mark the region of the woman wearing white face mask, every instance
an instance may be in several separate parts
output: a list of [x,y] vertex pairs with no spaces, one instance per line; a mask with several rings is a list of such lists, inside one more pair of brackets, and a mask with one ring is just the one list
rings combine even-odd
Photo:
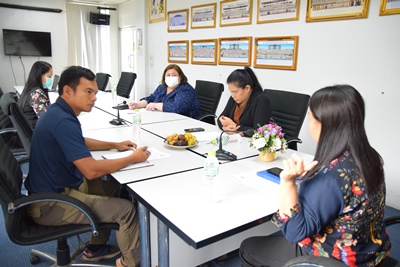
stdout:
[[30,123],[33,129],[34,128],[38,119],[39,119],[42,112],[46,112],[46,107],[50,105],[50,102],[48,94],[48,90],[52,85],[52,81],[53,71],[52,67],[49,63],[42,61],[38,61],[33,64],[23,91],[18,101],[18,104],[23,112],[25,116]]
[[132,102],[128,104],[130,109],[141,108],[145,108],[148,110],[156,110],[168,112],[178,113],[189,117],[196,118],[200,117],[200,105],[196,95],[196,93],[192,86],[187,82],[187,78],[184,74],[179,66],[175,64],[169,64],[163,72],[162,82],[150,96],[142,98],[139,102]]

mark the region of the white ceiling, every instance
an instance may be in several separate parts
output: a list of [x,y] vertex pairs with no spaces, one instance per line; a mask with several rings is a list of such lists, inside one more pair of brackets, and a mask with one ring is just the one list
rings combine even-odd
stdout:
[[67,2],[72,3],[88,5],[97,5],[101,6],[116,5],[129,1],[130,0],[67,0]]

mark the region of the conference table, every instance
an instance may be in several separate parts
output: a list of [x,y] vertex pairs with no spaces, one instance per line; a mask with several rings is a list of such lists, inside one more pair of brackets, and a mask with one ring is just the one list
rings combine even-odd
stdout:
[[[81,123],[84,136],[101,140],[112,141],[132,140],[140,146],[146,146],[153,152],[149,159],[151,166],[138,168],[133,167],[110,174],[116,181],[128,188],[131,194],[138,201],[138,210],[141,252],[141,266],[149,267],[155,265],[150,262],[158,261],[158,267],[172,266],[195,266],[238,248],[240,243],[244,238],[255,235],[267,235],[279,230],[269,220],[278,207],[279,191],[278,184],[257,176],[257,172],[272,167],[281,167],[283,159],[290,157],[296,151],[288,150],[285,154],[278,153],[278,158],[273,162],[262,162],[258,156],[258,151],[250,147],[248,138],[237,135],[229,135],[229,140],[222,148],[237,155],[238,161],[220,161],[220,172],[216,184],[218,199],[213,202],[206,200],[203,176],[203,164],[208,151],[220,148],[211,141],[220,137],[221,130],[216,126],[177,114],[155,111],[140,110],[142,121],[142,130],[138,136],[131,127],[133,110],[119,110],[119,117],[124,121],[124,125],[116,126],[108,122],[116,118],[118,111],[112,107],[119,103],[130,100],[119,97],[115,99],[110,93],[99,91],[95,105],[90,113],[81,113],[78,117]],[[183,134],[184,129],[202,127],[205,131],[193,133],[199,142],[191,148],[180,148],[169,146],[164,142],[165,137],[174,133]],[[93,158],[100,159],[110,157],[122,152],[110,151],[92,151]],[[297,152],[306,161],[311,161],[313,156]],[[158,225],[155,232],[153,221]],[[157,250],[158,257],[154,256]]]

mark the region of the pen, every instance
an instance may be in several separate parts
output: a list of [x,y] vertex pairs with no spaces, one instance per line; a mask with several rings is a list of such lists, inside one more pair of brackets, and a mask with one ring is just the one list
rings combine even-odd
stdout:
[[[151,155],[151,152],[150,151],[146,149],[144,152],[150,155]],[[131,149],[131,150],[135,151],[136,150],[133,146]]]

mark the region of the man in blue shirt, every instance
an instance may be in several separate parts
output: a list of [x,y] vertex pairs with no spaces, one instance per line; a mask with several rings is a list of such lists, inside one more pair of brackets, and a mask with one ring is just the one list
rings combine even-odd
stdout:
[[[90,244],[84,253],[82,260],[95,261],[116,256],[120,249],[123,255],[117,262],[117,266],[139,266],[140,262],[136,209],[130,201],[119,198],[119,187],[112,181],[105,181],[99,178],[114,172],[132,163],[145,161],[149,156],[145,147],[138,148],[130,155],[123,158],[111,160],[95,160],[91,155],[90,150],[97,150],[116,149],[121,151],[136,148],[136,144],[130,141],[116,142],[106,142],[83,137],[80,123],[77,117],[82,111],[90,112],[95,103],[98,90],[93,72],[83,67],[73,66],[66,69],[62,74],[59,81],[59,97],[56,102],[47,109],[36,125],[32,140],[29,175],[26,180],[25,185],[30,194],[46,192],[53,192],[68,195],[80,200],[89,206],[94,212],[101,222],[114,222],[119,223],[120,227],[116,234],[119,248],[114,248],[106,244],[110,231],[101,232],[97,237],[91,237]],[[71,207],[58,203],[48,202],[31,205],[28,211],[31,217],[38,223],[44,225],[82,224],[89,223],[82,213]]]

